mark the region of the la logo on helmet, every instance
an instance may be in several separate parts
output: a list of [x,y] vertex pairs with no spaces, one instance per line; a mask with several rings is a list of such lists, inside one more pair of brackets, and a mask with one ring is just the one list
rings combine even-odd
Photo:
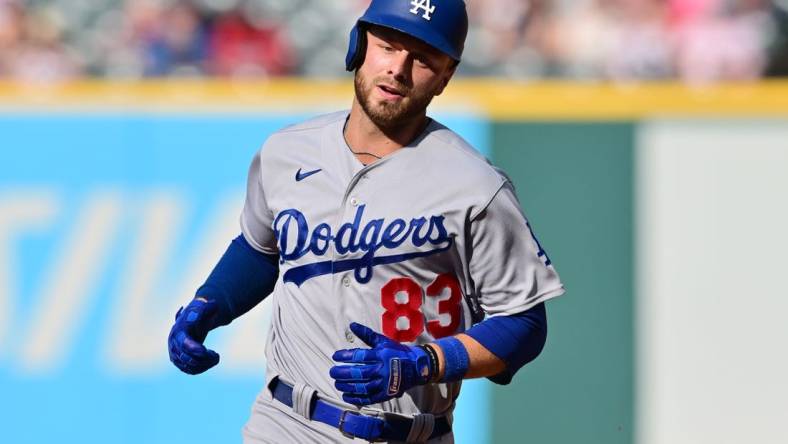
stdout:
[[415,15],[418,15],[419,11],[422,10],[424,11],[423,18],[427,20],[431,20],[431,14],[433,14],[436,8],[436,6],[431,5],[431,0],[412,0],[410,4],[414,7],[409,11]]

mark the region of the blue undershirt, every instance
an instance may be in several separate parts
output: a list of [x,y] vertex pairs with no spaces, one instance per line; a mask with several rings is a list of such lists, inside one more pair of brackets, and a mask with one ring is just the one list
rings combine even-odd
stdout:
[[243,236],[240,235],[234,239],[205,282],[196,292],[196,297],[200,297],[218,302],[219,312],[212,328],[228,324],[254,307],[272,292],[278,277],[278,255],[267,255],[253,248]]
[[496,383],[504,385],[510,383],[515,373],[526,364],[536,358],[542,350],[546,341],[547,331],[546,309],[543,302],[523,312],[514,315],[490,317],[475,325],[465,332],[506,364],[506,369],[501,373],[487,378]]

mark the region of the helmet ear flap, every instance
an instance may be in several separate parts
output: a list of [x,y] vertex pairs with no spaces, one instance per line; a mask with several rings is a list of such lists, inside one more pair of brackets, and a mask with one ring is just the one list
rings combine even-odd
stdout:
[[366,51],[366,32],[361,23],[357,23],[352,29],[350,33],[349,43],[349,47],[345,62],[347,71],[353,71],[363,63]]

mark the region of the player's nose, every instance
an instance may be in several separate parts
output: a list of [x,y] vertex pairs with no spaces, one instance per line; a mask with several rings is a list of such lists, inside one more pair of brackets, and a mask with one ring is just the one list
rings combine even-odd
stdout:
[[405,50],[400,50],[393,56],[389,58],[389,74],[393,76],[402,83],[409,84],[410,74],[413,64],[413,58],[409,52]]

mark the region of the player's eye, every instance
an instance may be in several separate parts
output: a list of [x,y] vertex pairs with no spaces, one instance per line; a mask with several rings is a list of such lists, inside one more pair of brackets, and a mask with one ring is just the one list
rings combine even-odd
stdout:
[[424,68],[428,68],[431,69],[432,67],[429,62],[429,60],[426,56],[422,55],[415,55],[414,58],[415,63],[420,67]]
[[388,45],[383,44],[379,45],[379,47],[384,50],[383,51],[387,53],[391,53],[394,52],[394,48]]

